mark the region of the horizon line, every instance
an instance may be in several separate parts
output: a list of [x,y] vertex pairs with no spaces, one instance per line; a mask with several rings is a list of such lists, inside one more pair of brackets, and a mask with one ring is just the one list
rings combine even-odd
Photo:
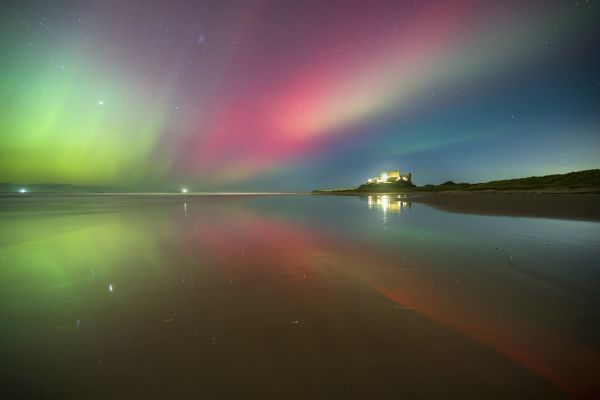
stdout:
[[78,192],[74,191],[64,192],[33,191],[29,191],[27,192],[0,192],[0,195],[6,195],[23,196],[39,194],[57,194],[64,195],[68,194],[79,195],[171,195],[184,197],[185,196],[215,196],[222,195],[220,196],[233,195],[283,195],[306,194],[310,194],[310,191],[282,192],[189,192],[185,193],[175,192],[84,192],[86,191]]

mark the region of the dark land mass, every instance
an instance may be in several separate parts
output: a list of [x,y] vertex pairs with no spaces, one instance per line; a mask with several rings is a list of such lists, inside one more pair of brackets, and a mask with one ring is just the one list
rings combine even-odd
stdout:
[[314,190],[313,194],[352,194],[375,193],[411,193],[454,192],[509,191],[545,191],[549,192],[592,191],[600,191],[600,169],[589,170],[560,174],[493,181],[482,183],[457,183],[450,181],[437,185],[416,186],[412,183],[401,181],[393,183],[385,183],[363,184],[355,188],[324,190]]
[[356,195],[361,196],[383,194],[407,194],[407,200],[427,204],[446,211],[471,214],[553,218],[579,220],[600,221],[600,170],[595,169],[565,174],[494,181],[476,184],[447,182],[440,185],[415,186],[392,184],[365,184],[353,189],[314,191],[313,194],[347,195]]

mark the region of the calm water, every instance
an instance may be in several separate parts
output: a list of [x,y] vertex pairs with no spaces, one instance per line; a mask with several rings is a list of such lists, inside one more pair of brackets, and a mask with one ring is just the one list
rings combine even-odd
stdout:
[[147,196],[31,197],[0,197],[0,308],[3,391],[12,397],[95,398],[161,398],[256,399],[419,399],[474,398],[491,399],[597,397],[600,378],[600,224],[591,222],[453,214],[393,197],[257,196]]

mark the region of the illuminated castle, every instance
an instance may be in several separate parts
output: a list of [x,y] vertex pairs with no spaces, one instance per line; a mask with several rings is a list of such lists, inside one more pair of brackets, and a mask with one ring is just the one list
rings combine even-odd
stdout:
[[382,173],[381,176],[368,179],[368,184],[383,183],[391,183],[399,181],[403,181],[408,183],[412,183],[411,178],[411,173],[409,173],[402,175],[399,170],[390,170],[386,173]]

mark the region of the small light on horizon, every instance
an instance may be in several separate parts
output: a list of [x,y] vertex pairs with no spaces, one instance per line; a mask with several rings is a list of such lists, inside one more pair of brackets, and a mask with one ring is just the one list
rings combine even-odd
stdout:
[[188,191],[188,189],[186,188],[182,188],[181,191],[183,194],[187,193]]
[[27,189],[23,188],[21,188],[17,191],[20,193],[27,193]]

